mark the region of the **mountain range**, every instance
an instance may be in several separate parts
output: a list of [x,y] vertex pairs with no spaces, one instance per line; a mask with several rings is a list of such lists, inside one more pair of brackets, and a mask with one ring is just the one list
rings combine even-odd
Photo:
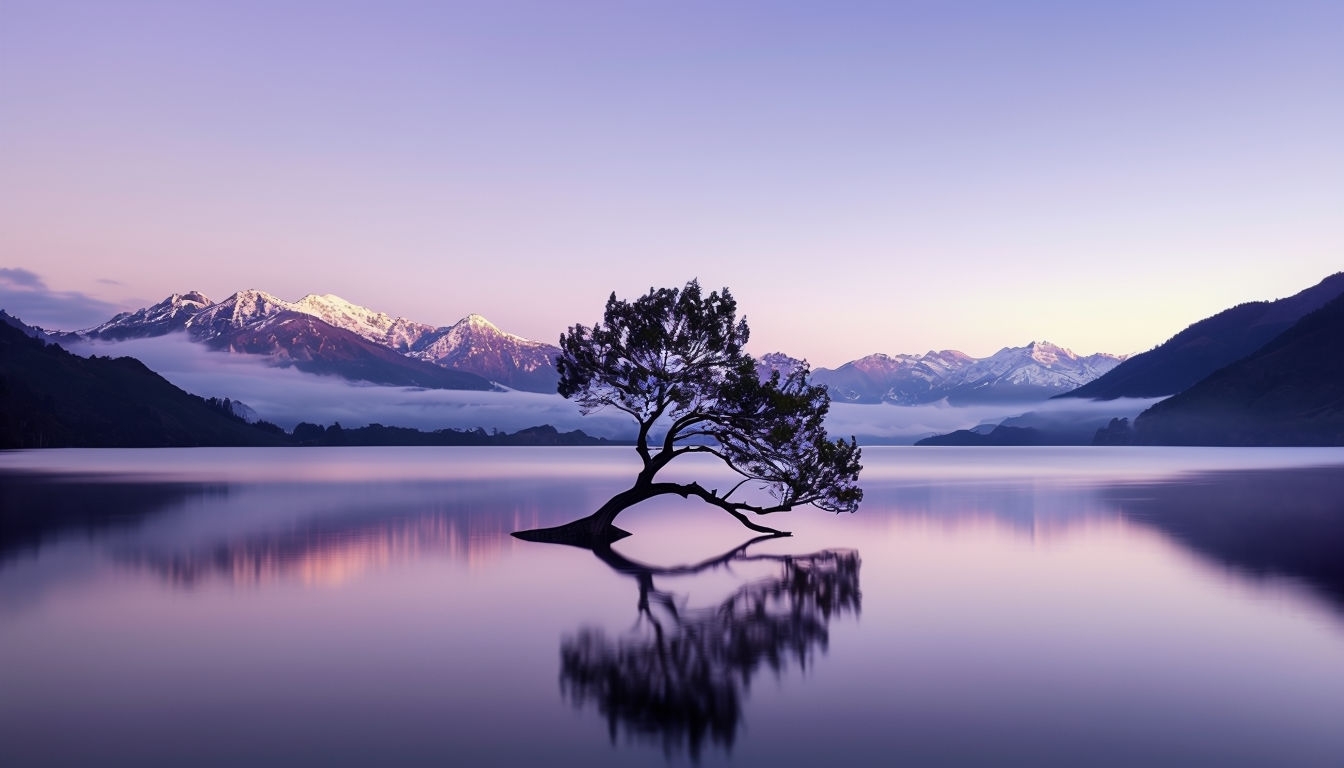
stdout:
[[192,340],[217,350],[264,356],[273,364],[384,385],[450,389],[485,390],[497,385],[534,392],[555,392],[554,358],[559,348],[505,333],[478,315],[470,315],[452,326],[436,327],[371,310],[332,295],[309,295],[291,303],[259,290],[245,290],[216,303],[197,291],[175,294],[154,305],[115,316],[103,324],[80,331],[50,334],[57,342],[87,340],[118,341],[184,332]]
[[[1337,273],[1284,300],[1244,303],[1196,322],[1153,350],[1131,358],[1096,380],[1060,397],[1106,401],[1118,398],[1166,397],[1137,415],[1131,427],[1128,418],[1116,418],[1095,430],[1091,443],[1102,445],[1213,445],[1236,446],[1344,445],[1344,273]],[[923,439],[916,445],[1051,445],[1087,443],[1075,428],[1061,431],[1057,425],[1031,423],[1030,419],[1011,419]],[[1089,426],[1081,420],[1074,427]]]
[[[379,312],[332,295],[309,295],[291,303],[259,290],[246,290],[215,303],[198,291],[172,295],[152,306],[117,315],[103,324],[79,331],[50,334],[55,341],[118,341],[185,332],[188,338],[216,350],[262,356],[277,365],[384,385],[448,389],[489,389],[493,384],[530,392],[555,393],[557,378],[554,362],[559,348],[504,332],[479,315],[471,314],[451,326],[436,327]],[[833,369],[816,368],[812,379],[827,386],[836,400],[861,403],[923,404],[945,399],[954,404],[1039,401],[1089,382],[1118,365],[1124,358],[1104,353],[1083,357],[1048,342],[1033,342],[1023,347],[1006,347],[988,358],[975,358],[954,350],[914,355],[871,355]],[[776,352],[763,358],[763,365],[775,365],[791,358]]]
[[833,369],[819,368],[813,372],[813,381],[827,385],[834,399],[847,402],[914,405],[945,400],[955,405],[1043,400],[1091,382],[1121,364],[1123,357],[1109,354],[1077,355],[1071,351],[1045,341],[1034,341],[1023,347],[1007,347],[986,358],[975,358],[955,350],[930,351],[922,355],[871,355]]
[[[501,386],[554,394],[556,348],[503,332],[478,315],[438,328],[377,312],[329,295],[310,295],[292,303],[252,289],[215,303],[200,293],[179,294],[80,332],[47,332],[0,312],[0,435],[11,445],[191,445],[261,444],[273,437],[237,431],[258,415],[239,411],[239,403],[205,401],[176,389],[136,360],[72,356],[51,342],[116,341],[178,333],[208,348],[263,357],[276,364],[382,384],[428,388],[489,390]],[[953,350],[913,355],[873,355],[812,374],[840,402],[915,405],[940,401],[956,405],[1037,401],[1061,392],[1101,399],[1175,394],[1134,419],[1112,418],[1096,436],[1103,443],[1250,445],[1344,444],[1344,272],[1286,299],[1242,304],[1198,322],[1147,353],[1126,360],[1112,355],[1080,356],[1045,341],[1007,348],[980,360]],[[1075,444],[1080,423],[1063,423],[1052,409],[959,432],[933,442],[964,444]],[[790,370],[804,363],[779,352],[760,357],[760,370]],[[1086,418],[1107,418],[1093,406]]]

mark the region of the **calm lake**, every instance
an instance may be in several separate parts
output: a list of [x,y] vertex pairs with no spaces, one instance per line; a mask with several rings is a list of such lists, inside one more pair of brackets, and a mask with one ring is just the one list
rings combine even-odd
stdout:
[[[515,540],[510,531],[561,523],[591,511],[634,476],[632,448],[317,448],[0,452],[0,765],[434,764],[439,765],[731,765],[1344,766],[1344,451],[1334,449],[866,448],[865,502],[854,516],[800,509],[765,521],[795,536],[758,542],[729,516],[696,502],[663,499],[628,511],[617,522],[632,533],[604,560],[587,550]],[[733,479],[710,463],[684,470],[710,487]]]

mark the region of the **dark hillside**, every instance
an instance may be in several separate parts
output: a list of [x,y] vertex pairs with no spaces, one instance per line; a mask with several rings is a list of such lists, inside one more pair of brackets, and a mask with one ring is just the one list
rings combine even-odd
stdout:
[[209,446],[284,445],[285,437],[252,425],[174,386],[133,358],[84,358],[30,336],[11,324],[0,322],[0,448]]
[[1162,397],[1182,392],[1215,371],[1251,354],[1286,330],[1299,320],[1344,293],[1344,273],[1336,273],[1314,286],[1285,299],[1242,304],[1195,323],[1162,344],[1147,352],[1133,356],[1099,378],[1059,397],[1081,397],[1107,400],[1123,397]]
[[1189,389],[1153,406],[1137,418],[1134,425],[1136,443],[1167,445],[1344,445],[1344,295],[1309,315],[1251,355],[1221,369]]

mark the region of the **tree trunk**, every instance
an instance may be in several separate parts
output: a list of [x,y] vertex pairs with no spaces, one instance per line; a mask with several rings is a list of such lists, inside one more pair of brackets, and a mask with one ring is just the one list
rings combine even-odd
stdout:
[[607,545],[631,534],[614,526],[614,519],[620,512],[640,502],[661,494],[647,485],[637,485],[612,497],[595,512],[587,516],[559,526],[513,532],[514,537],[529,541],[566,544],[591,549]]
[[698,484],[654,483],[641,480],[634,486],[614,496],[591,515],[560,526],[515,532],[511,535],[524,540],[566,544],[591,549],[614,542],[631,534],[614,526],[614,520],[619,513],[640,502],[662,495],[674,494],[686,498],[694,496],[725,510],[751,531],[776,536],[789,536],[789,533],[753,523],[740,509],[717,496],[715,492],[706,490]]

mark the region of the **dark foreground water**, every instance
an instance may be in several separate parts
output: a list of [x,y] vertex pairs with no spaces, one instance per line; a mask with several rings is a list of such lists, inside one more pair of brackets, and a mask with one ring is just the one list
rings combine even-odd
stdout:
[[799,510],[771,520],[796,536],[753,544],[735,520],[693,502],[653,502],[620,518],[633,535],[604,560],[586,550],[514,540],[512,530],[558,523],[592,510],[632,475],[631,449],[394,449],[25,451],[0,456],[0,765],[419,764],[454,765],[892,765],[1341,766],[1344,753],[1344,452],[1333,450],[1137,449],[866,449],[866,501],[855,516]]

